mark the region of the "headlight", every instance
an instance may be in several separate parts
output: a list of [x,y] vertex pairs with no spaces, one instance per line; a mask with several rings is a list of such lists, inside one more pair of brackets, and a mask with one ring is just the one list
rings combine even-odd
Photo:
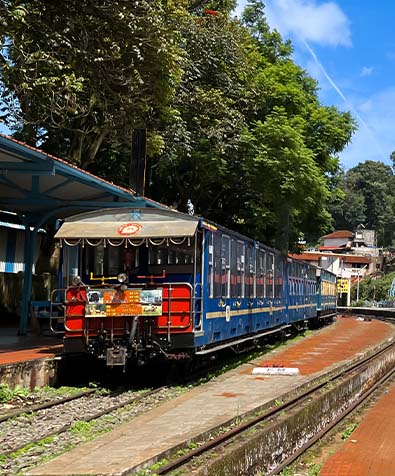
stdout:
[[82,282],[81,277],[79,276],[73,276],[72,281],[72,285],[77,286],[79,286]]
[[126,273],[119,273],[117,277],[117,279],[120,283],[124,283],[128,281],[128,277]]

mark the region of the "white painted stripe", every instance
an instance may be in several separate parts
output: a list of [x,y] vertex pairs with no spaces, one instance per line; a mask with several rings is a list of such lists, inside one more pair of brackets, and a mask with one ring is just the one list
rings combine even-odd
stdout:
[[[257,308],[237,310],[230,311],[231,317],[238,316],[247,316],[252,314],[267,313],[271,313],[281,311],[286,309],[285,306],[281,306],[277,307],[273,307]],[[206,313],[206,319],[221,318],[225,318],[225,309],[224,311]]]

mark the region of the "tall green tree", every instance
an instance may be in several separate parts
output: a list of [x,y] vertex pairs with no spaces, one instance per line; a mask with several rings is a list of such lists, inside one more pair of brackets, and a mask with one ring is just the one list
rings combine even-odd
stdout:
[[104,140],[115,144],[124,143],[129,140],[133,127],[147,127],[153,131],[161,120],[180,74],[178,36],[172,25],[172,17],[180,14],[179,9],[170,2],[142,0],[138,2],[123,0],[92,2],[88,0],[73,0],[58,3],[42,0],[0,0],[0,78],[3,85],[0,98],[7,105],[3,119],[18,130],[20,137],[30,144],[38,142],[48,150],[59,153],[75,163],[86,167],[93,162]]
[[184,19],[183,32],[183,46],[185,54],[183,63],[184,75],[171,105],[174,113],[164,128],[165,146],[162,155],[151,160],[150,167],[152,172],[150,193],[159,200],[171,203],[175,202],[182,211],[189,197],[193,201],[196,211],[226,225],[232,224],[234,209],[229,196],[235,194],[235,187],[240,189],[245,186],[235,178],[235,163],[241,159],[238,155],[242,130],[247,126],[246,117],[250,110],[254,108],[255,96],[252,92],[257,53],[251,38],[238,22],[230,18],[228,11],[218,11],[217,15],[193,15]]
[[333,214],[337,228],[344,228],[355,229],[359,224],[363,224],[366,228],[376,229],[379,246],[386,246],[391,245],[395,237],[395,200],[393,194],[395,183],[395,177],[392,167],[379,161],[365,161],[347,171],[341,180],[340,187],[343,193],[342,197],[331,205],[330,209]]
[[[250,0],[242,19],[253,37],[261,55],[255,80],[256,100],[256,111],[246,135],[249,179],[250,187],[256,192],[249,208],[260,208],[259,215],[265,217],[259,226],[269,228],[272,237],[277,235],[277,244],[287,249],[287,242],[295,244],[302,234],[309,238],[326,230],[331,220],[328,207],[333,185],[332,176],[337,172],[339,165],[338,154],[349,141],[355,129],[355,122],[349,113],[342,113],[335,108],[322,106],[318,100],[317,83],[291,60],[292,49],[289,42],[283,42],[279,34],[270,30],[264,16],[264,3],[259,0]],[[251,171],[257,180],[251,182]],[[252,224],[255,228],[259,221],[253,220]],[[248,215],[244,220],[249,221]]]

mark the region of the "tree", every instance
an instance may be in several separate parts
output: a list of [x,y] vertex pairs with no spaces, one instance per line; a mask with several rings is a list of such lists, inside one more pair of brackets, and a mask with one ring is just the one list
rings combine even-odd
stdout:
[[138,2],[123,0],[96,2],[82,0],[57,3],[40,0],[0,0],[0,35],[2,42],[0,57],[0,79],[3,84],[1,99],[6,103],[4,120],[19,131],[20,137],[30,144],[41,143],[43,148],[61,155],[85,168],[93,162],[99,149],[105,140],[115,144],[129,141],[133,127],[146,127],[153,131],[167,111],[167,104],[180,75],[178,62],[180,52],[176,33],[172,27],[172,16],[178,14],[178,10],[169,2],[142,0]]
[[164,127],[165,146],[162,155],[151,159],[149,167],[152,171],[150,192],[156,199],[170,203],[176,202],[182,211],[189,197],[192,201],[198,213],[203,214],[226,225],[232,223],[233,209],[229,197],[240,184],[234,174],[234,165],[238,158],[238,149],[242,131],[246,124],[246,113],[255,106],[251,88],[255,72],[255,57],[257,53],[247,32],[225,12],[207,16],[193,15],[184,19],[183,35],[184,59],[183,65],[184,75],[171,104],[173,115]]
[[302,233],[321,234],[329,226],[328,201],[336,190],[334,177],[338,168],[338,154],[349,140],[356,125],[349,114],[322,106],[318,100],[316,82],[291,60],[292,46],[267,25],[262,0],[250,0],[241,21],[231,18],[235,0],[142,0],[138,2],[123,0],[96,2],[71,0],[56,7],[45,0],[0,0],[0,31],[3,47],[0,54],[0,78],[3,83],[2,98],[6,103],[5,118],[9,123],[15,119],[22,139],[34,144],[38,140],[46,150],[62,156],[118,183],[127,184],[131,132],[134,127],[146,127],[148,134],[148,196],[183,210],[188,199],[192,199],[197,213],[263,241],[278,245],[285,250],[290,241],[295,247]]
[[279,34],[270,30],[265,19],[263,2],[259,0],[251,0],[246,8],[243,18],[261,54],[255,79],[256,101],[256,115],[252,118],[247,136],[248,171],[255,171],[257,181],[251,184],[251,189],[256,191],[251,207],[260,206],[260,215],[266,217],[261,222],[260,227],[269,227],[271,237],[280,234],[276,241],[286,249],[288,240],[295,246],[303,233],[309,240],[312,235],[318,236],[329,227],[331,218],[328,212],[328,204],[333,188],[333,176],[339,168],[338,154],[349,141],[357,125],[349,113],[341,113],[336,108],[323,106],[319,103],[317,93],[317,83],[302,69],[291,60],[292,49],[289,42],[283,42]]
[[395,201],[393,195],[393,191],[395,184],[395,178],[392,168],[382,162],[376,161],[366,161],[350,169],[344,176],[340,186],[343,191],[343,197],[330,207],[335,219],[336,227],[354,229],[360,224],[376,230],[379,245],[384,246],[391,244],[394,238],[395,226]]

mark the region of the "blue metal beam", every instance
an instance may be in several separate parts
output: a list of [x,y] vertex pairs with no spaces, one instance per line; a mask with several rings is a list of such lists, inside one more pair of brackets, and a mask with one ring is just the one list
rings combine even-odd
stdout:
[[48,162],[37,163],[33,163],[29,161],[25,161],[21,160],[20,162],[0,162],[0,174],[7,175],[21,175],[19,174],[28,175],[55,175],[55,165]]
[[25,189],[21,187],[12,180],[5,176],[1,176],[0,174],[0,183],[3,182],[10,186],[11,187],[16,189],[26,196],[30,193],[30,190]]
[[[144,207],[147,205],[147,201],[143,199],[133,199],[128,202],[110,201],[98,201],[93,197],[88,200],[65,200],[49,198],[34,198],[30,196],[28,202],[29,207],[40,207],[44,213],[50,209],[62,207],[70,204],[72,208],[81,208],[98,209],[102,208],[126,206],[131,207]],[[12,198],[0,198],[0,207],[4,207],[6,209],[12,207],[16,207],[20,208],[27,205],[26,199]]]

